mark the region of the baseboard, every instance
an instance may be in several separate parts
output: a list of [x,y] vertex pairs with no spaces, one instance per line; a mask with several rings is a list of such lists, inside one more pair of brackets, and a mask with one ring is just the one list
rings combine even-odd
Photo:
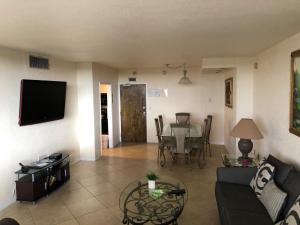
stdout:
[[[222,142],[214,142],[210,144],[213,145],[219,145],[224,146],[224,143]],[[147,144],[158,144],[158,142],[147,142]]]
[[77,161],[96,161],[98,160],[94,158],[84,157],[79,157],[81,158]]
[[12,200],[2,203],[0,203],[0,211],[4,210],[6,208],[12,204],[17,200],[13,199],[10,199]]
[[81,161],[81,159],[77,159],[71,162],[70,161],[70,165],[73,165]]

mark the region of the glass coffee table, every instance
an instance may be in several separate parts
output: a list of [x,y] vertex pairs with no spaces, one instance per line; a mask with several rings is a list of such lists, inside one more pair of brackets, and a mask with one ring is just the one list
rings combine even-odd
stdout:
[[259,162],[258,161],[257,159],[253,158],[249,157],[251,158],[245,160],[241,160],[239,156],[234,154],[222,154],[222,161],[224,166],[227,167],[257,167]]
[[120,208],[124,214],[123,223],[124,224],[140,225],[148,223],[149,224],[164,225],[171,224],[176,225],[178,217],[180,216],[188,199],[188,193],[185,184],[177,179],[169,177],[160,177],[156,182],[155,189],[148,189],[148,180],[144,178],[131,182],[121,193],[119,203]]

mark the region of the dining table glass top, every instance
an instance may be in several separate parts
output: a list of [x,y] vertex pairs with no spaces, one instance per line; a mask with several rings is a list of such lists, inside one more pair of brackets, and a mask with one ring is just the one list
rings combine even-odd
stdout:
[[189,137],[202,137],[202,125],[199,123],[192,123],[188,125],[182,125],[174,123],[170,123],[168,124],[167,124],[163,127],[162,136],[174,136],[174,130],[177,129],[177,130],[179,129],[187,131],[187,133],[185,132],[182,134]]
[[201,124],[195,123],[190,124],[186,125],[182,125],[174,123],[169,123],[171,124],[166,124],[163,129],[162,136],[165,137],[170,137],[172,136],[176,138],[176,146],[173,146],[173,148],[171,148],[171,151],[177,153],[187,153],[188,149],[185,146],[185,141],[187,137],[192,138],[201,138],[202,134],[202,128]]

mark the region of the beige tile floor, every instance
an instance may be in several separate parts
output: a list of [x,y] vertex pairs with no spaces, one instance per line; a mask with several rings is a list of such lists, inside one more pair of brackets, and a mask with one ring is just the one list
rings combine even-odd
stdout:
[[122,214],[118,206],[119,196],[123,188],[130,182],[140,177],[144,177],[147,172],[153,171],[162,176],[173,176],[183,181],[188,186],[189,199],[178,221],[180,225],[192,225],[196,224],[215,225],[219,225],[218,214],[214,194],[214,186],[216,178],[216,167],[221,166],[221,153],[225,148],[221,146],[213,146],[213,156],[207,159],[200,170],[195,160],[189,164],[185,164],[183,159],[179,159],[176,163],[172,162],[170,156],[167,155],[168,162],[163,168],[158,165],[156,161],[157,145],[153,144],[142,144],[140,145],[129,145],[109,150],[105,150],[101,159],[95,162],[90,162],[82,161],[71,166],[71,179],[62,187],[47,197],[40,199],[35,205],[28,203],[16,203],[11,205],[0,213],[0,218],[7,217],[15,218],[22,225],[107,225],[118,225],[122,224]]

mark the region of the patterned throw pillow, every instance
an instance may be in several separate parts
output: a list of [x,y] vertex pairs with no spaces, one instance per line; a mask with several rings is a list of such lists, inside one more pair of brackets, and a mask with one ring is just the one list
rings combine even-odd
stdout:
[[267,183],[262,192],[260,200],[263,204],[264,205],[273,221],[274,222],[276,221],[284,203],[287,196],[287,193],[284,192],[277,187],[273,180],[272,180]]
[[250,185],[256,194],[259,199],[265,186],[272,178],[274,174],[275,167],[270,164],[269,164],[265,159],[261,161],[256,174],[254,178],[251,181]]
[[291,208],[288,213],[285,219],[285,220],[282,221],[276,224],[277,225],[300,225],[300,196],[299,196],[292,207]]

